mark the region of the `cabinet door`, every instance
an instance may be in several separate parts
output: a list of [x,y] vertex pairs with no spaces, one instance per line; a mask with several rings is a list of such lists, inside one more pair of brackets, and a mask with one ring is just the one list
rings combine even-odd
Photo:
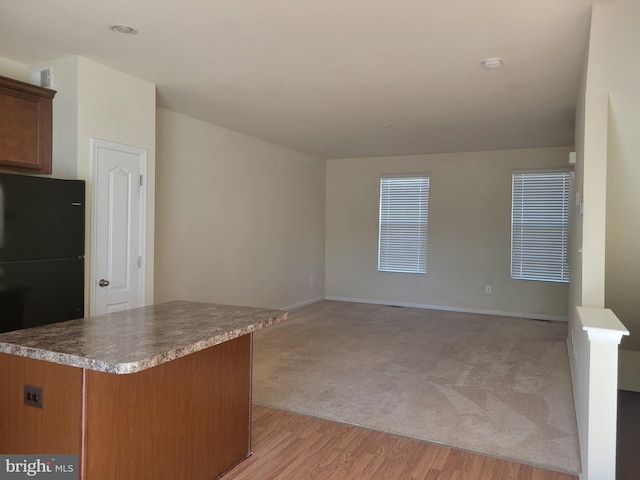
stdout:
[[36,173],[51,173],[52,137],[52,101],[55,91],[39,87],[4,77],[0,77],[0,168],[14,169]]

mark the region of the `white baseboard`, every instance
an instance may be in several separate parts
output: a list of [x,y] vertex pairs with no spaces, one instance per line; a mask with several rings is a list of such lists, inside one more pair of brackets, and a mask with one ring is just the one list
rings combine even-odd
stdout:
[[619,349],[618,389],[635,392],[640,392],[640,351],[635,351]]
[[283,307],[280,309],[287,311],[292,310],[315,303],[322,301],[326,298],[322,297],[317,297],[312,299],[301,302],[291,305]]
[[542,320],[568,322],[568,316],[563,316],[545,315],[530,313],[497,311],[455,307],[449,306],[435,305],[419,304],[402,302],[374,300],[368,299],[331,296],[326,296],[325,299],[329,300],[373,304],[417,308],[450,311],[467,313],[471,313],[512,317]]

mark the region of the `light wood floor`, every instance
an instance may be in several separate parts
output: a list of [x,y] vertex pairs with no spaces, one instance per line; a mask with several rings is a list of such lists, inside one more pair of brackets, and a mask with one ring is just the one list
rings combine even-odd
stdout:
[[577,480],[577,477],[428,443],[343,424],[253,405],[252,440],[253,455],[224,476],[221,480],[312,480],[477,480]]

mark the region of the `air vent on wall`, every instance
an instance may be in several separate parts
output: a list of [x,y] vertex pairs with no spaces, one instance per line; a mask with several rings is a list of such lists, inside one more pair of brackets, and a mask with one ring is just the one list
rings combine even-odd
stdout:
[[49,88],[53,88],[53,68],[50,64],[49,66],[42,66],[31,69],[30,74],[30,79],[31,83],[42,87]]

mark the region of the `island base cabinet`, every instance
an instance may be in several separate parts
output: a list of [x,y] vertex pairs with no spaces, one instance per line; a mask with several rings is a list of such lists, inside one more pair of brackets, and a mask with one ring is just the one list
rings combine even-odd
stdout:
[[[121,480],[140,479],[169,480],[214,480],[250,454],[251,380],[252,335],[248,334],[132,374],[112,374],[0,353],[0,376],[3,384],[0,390],[0,452],[22,454],[79,454],[80,478],[84,480]],[[42,409],[24,405],[23,388],[26,383],[43,387],[44,404]]]
[[[76,454],[80,453],[82,370],[74,367],[56,364],[39,360],[0,353],[0,380],[2,384],[0,391],[0,453],[7,454]],[[43,409],[24,404],[24,385],[33,385],[43,388]]]
[[213,480],[250,454],[251,362],[251,334],[238,338],[140,372],[126,375],[115,375],[85,369],[86,426],[85,439],[85,476],[86,480],[150,478],[157,479]]

